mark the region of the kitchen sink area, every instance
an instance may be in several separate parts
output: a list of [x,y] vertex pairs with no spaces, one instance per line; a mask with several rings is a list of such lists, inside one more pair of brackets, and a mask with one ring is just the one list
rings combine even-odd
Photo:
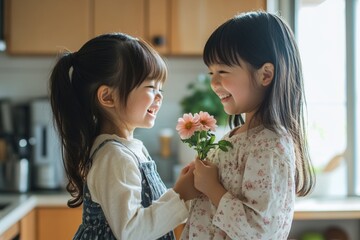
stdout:
[[9,193],[0,193],[0,212],[12,207],[27,199],[29,199],[30,196],[27,194]]
[[18,221],[21,217],[34,208],[35,204],[35,199],[31,196],[27,194],[20,194],[4,193],[0,193],[0,234],[11,226],[14,222]]
[[11,211],[17,205],[18,205],[19,200],[19,196],[17,195],[8,195],[0,194],[0,217]]

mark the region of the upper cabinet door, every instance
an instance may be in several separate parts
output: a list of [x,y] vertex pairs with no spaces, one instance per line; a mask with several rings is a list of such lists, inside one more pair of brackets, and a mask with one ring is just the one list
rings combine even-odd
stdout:
[[126,33],[135,37],[145,38],[145,0],[94,0],[94,32],[95,36],[105,33],[114,32],[121,32]]
[[253,10],[266,9],[266,0],[152,0],[33,0],[29,1],[17,0],[5,0],[5,24],[5,39],[7,43],[7,53],[12,54],[32,55],[47,54],[55,54],[65,48],[75,52],[89,39],[101,34],[112,32],[121,32],[144,39],[153,46],[160,54],[170,56],[201,56],[203,48],[209,36],[218,26],[237,13]]
[[161,54],[169,54],[170,48],[170,30],[169,32],[170,24],[170,4],[169,0],[147,0],[147,11],[146,28],[147,30],[145,39]]
[[171,55],[202,55],[203,48],[208,38],[215,29],[221,24],[238,13],[248,11],[261,9],[266,10],[266,0],[195,0],[171,0]]
[[78,50],[91,35],[90,22],[90,0],[33,0],[29,1],[17,0],[5,0],[6,18],[5,39],[7,43],[7,52],[11,54],[48,54],[55,54],[65,48],[72,51]]
[[94,0],[94,34],[97,35],[110,32],[123,32],[143,39],[154,47],[161,54],[169,54],[169,18],[170,14],[169,1],[167,0]]

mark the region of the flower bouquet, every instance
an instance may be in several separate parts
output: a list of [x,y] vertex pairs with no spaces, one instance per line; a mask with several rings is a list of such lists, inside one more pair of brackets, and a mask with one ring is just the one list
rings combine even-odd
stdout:
[[182,118],[179,118],[176,128],[180,136],[182,142],[186,143],[197,152],[198,157],[201,161],[205,159],[210,149],[218,147],[223,151],[227,152],[229,147],[232,148],[232,144],[228,141],[224,140],[220,140],[219,142],[215,143],[215,136],[212,132],[214,132],[217,126],[215,118],[207,112],[199,111],[201,112],[193,114],[191,113],[185,113]]

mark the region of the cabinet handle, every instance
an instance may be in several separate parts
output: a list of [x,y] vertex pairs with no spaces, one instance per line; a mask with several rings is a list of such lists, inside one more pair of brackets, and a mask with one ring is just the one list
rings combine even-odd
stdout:
[[165,45],[165,41],[166,42],[164,37],[160,35],[157,35],[153,37],[152,40],[152,44],[155,46],[161,46]]

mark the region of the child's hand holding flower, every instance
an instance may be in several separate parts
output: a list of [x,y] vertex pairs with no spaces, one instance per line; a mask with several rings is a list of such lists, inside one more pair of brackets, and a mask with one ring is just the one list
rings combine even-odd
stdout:
[[201,111],[193,115],[190,113],[182,115],[184,116],[178,119],[178,123],[176,127],[182,141],[182,142],[187,143],[190,147],[194,148],[198,155],[198,158],[201,160],[205,159],[210,149],[217,147],[224,151],[228,151],[228,148],[233,146],[231,143],[225,140],[221,140],[217,143],[215,143],[215,135],[210,131],[215,131],[216,126],[217,127],[215,118],[206,112]]

